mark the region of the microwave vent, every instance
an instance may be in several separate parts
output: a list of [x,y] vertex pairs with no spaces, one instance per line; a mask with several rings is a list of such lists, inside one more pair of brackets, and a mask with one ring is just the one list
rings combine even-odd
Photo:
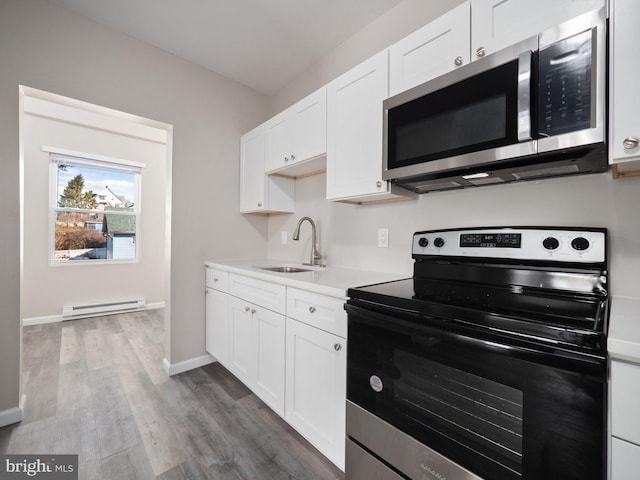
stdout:
[[531,179],[539,177],[545,177],[566,175],[579,173],[579,169],[577,165],[573,164],[569,165],[565,165],[561,166],[529,171],[524,171],[516,173],[512,173],[516,180],[525,179]]

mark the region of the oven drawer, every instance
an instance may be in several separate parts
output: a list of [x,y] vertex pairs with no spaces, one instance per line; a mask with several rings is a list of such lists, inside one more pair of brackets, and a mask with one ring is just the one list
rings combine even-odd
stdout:
[[[347,400],[346,420],[347,438],[356,440],[399,470],[410,478],[430,479],[483,480],[478,476],[425,445],[393,426],[352,402]],[[351,451],[347,448],[346,480],[387,478],[392,479],[403,477],[379,477],[375,474],[370,476],[352,476],[350,467],[358,471],[359,465],[353,465],[355,461],[349,458]],[[366,472],[375,467],[371,465],[365,465]],[[377,460],[371,458],[368,462]]]
[[403,478],[357,445],[352,440],[347,439],[346,444],[346,453],[345,480],[403,480]]

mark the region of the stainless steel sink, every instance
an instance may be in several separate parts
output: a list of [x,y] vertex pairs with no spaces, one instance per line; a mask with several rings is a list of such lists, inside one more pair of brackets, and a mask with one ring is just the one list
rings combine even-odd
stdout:
[[274,272],[285,273],[294,273],[307,272],[312,271],[311,269],[307,269],[303,268],[288,266],[276,266],[272,267],[257,267],[261,269]]

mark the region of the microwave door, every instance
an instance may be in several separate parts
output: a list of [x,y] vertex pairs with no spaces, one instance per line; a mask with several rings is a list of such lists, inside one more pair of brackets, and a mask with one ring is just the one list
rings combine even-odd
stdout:
[[[452,170],[481,168],[485,165],[498,161],[534,155],[537,151],[531,118],[532,50],[521,44],[517,47],[471,64],[466,71],[459,70],[385,101],[384,129],[385,133],[383,149],[385,153],[383,178],[391,179],[440,173]],[[438,89],[431,89],[434,84],[443,86]]]

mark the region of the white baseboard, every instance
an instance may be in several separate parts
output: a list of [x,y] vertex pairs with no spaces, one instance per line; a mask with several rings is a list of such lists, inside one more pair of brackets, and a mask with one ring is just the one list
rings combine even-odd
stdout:
[[0,412],[0,427],[2,427],[20,422],[23,417],[23,410],[19,407],[14,407]]
[[174,364],[170,364],[168,360],[164,358],[162,363],[165,373],[169,376],[171,376],[206,365],[217,361],[214,357],[207,353],[207,354],[180,362]]
[[27,318],[23,319],[23,326],[30,326],[71,320],[101,316],[122,313],[129,313],[133,311],[151,310],[165,307],[165,302],[159,302],[153,303],[146,304],[142,309],[122,312],[112,312],[81,316],[70,318],[69,317],[63,318],[62,314],[58,315]]

